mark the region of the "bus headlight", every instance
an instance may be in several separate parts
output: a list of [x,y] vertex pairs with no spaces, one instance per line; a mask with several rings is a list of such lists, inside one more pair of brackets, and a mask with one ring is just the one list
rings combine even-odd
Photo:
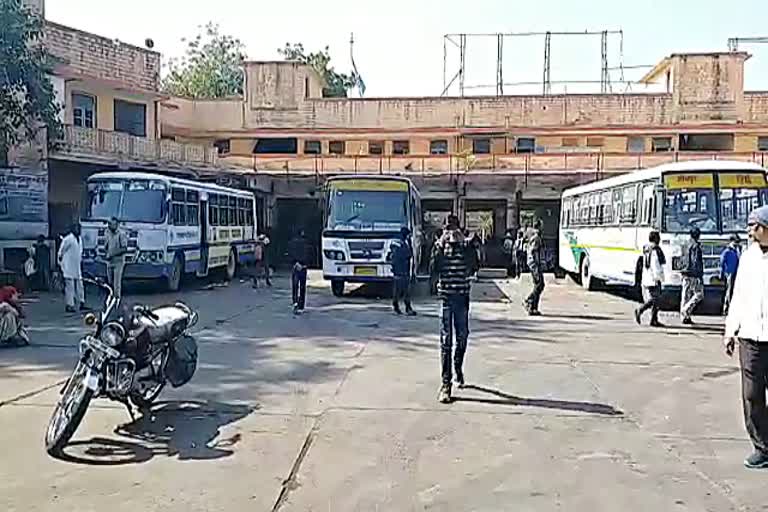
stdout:
[[345,258],[344,254],[342,251],[330,250],[324,250],[323,252],[325,257],[328,259],[336,261],[343,261]]
[[164,255],[163,251],[142,251],[138,254],[136,262],[141,263],[158,263],[163,261]]

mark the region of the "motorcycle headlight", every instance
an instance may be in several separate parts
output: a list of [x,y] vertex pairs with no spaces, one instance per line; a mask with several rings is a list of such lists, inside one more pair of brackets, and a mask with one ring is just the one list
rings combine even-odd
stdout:
[[111,322],[103,327],[100,336],[101,341],[111,347],[115,347],[124,341],[125,337],[125,331],[122,325],[115,322]]

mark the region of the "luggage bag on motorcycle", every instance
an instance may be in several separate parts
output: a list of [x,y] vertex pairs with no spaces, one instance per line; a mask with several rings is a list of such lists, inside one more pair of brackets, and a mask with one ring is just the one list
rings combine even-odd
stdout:
[[177,338],[171,347],[169,354],[165,372],[168,380],[174,388],[181,386],[188,382],[193,376],[196,370],[198,355],[197,345],[195,340],[192,336],[187,335]]

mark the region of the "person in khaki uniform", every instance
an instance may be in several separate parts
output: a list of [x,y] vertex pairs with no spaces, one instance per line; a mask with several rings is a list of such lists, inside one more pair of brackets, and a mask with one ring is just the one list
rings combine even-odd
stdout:
[[109,222],[106,237],[106,249],[107,279],[112,287],[116,297],[121,297],[123,273],[125,266],[125,258],[128,248],[127,239],[125,235],[119,228],[118,220],[113,216]]

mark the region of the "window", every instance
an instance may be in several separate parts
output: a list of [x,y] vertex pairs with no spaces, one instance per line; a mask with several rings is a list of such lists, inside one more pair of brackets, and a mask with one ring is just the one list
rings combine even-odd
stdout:
[[304,154],[314,154],[318,155],[322,153],[322,149],[321,142],[317,140],[304,140]]
[[442,155],[448,153],[448,140],[432,140],[430,143],[430,154],[435,155]]
[[761,136],[759,137],[758,138],[758,148],[757,146],[758,151],[768,151],[768,136]]
[[612,193],[609,189],[605,191],[601,192],[599,205],[598,220],[598,224],[603,225],[609,225],[613,223],[612,198]]
[[220,140],[216,140],[213,145],[217,150],[219,155],[227,154],[230,153],[231,148],[231,144],[229,139],[224,139]]
[[209,216],[209,223],[211,226],[215,226],[219,225],[219,210],[218,206],[219,202],[217,194],[210,194],[208,202]]
[[473,154],[491,154],[491,140],[488,138],[477,138],[472,140]]
[[734,138],[733,134],[680,134],[678,147],[680,151],[733,151],[734,147]]
[[652,137],[652,152],[667,152],[673,150],[671,137]]
[[632,153],[645,153],[645,137],[637,136],[633,136],[627,138],[627,152]]
[[345,155],[345,141],[330,141],[329,146],[329,153],[337,155]]
[[587,137],[586,142],[587,147],[594,148],[600,148],[604,146],[604,138],[602,137]]
[[186,194],[187,209],[186,217],[187,225],[194,226],[198,226],[200,221],[199,214],[199,195],[198,191],[192,190],[188,190]]
[[408,155],[410,151],[409,145],[409,141],[405,140],[406,141],[401,140],[399,141],[393,141],[393,154],[398,155]]
[[185,204],[181,203],[172,203],[172,212],[173,224],[177,226],[182,226],[186,224],[186,211]]
[[253,204],[253,200],[247,200],[246,204],[245,217],[246,225],[249,226],[253,226],[254,224]]
[[577,137],[563,137],[561,142],[561,146],[564,147],[578,147],[579,145],[579,138]]
[[146,104],[133,103],[121,100],[114,100],[114,130],[117,132],[127,133],[135,136],[146,137]]
[[73,115],[73,123],[75,126],[87,128],[96,128],[95,115],[96,101],[94,96],[78,93],[72,93]]
[[515,144],[515,151],[518,153],[531,153],[535,152],[535,138],[531,137],[521,137],[516,139]]
[[384,155],[384,141],[369,141],[368,146],[368,153],[371,155]]
[[297,138],[290,137],[286,138],[259,138],[254,146],[253,153],[258,154],[297,154],[298,140]]
[[620,223],[625,224],[634,224],[636,219],[637,206],[636,189],[636,185],[631,185],[621,189],[621,200]]

